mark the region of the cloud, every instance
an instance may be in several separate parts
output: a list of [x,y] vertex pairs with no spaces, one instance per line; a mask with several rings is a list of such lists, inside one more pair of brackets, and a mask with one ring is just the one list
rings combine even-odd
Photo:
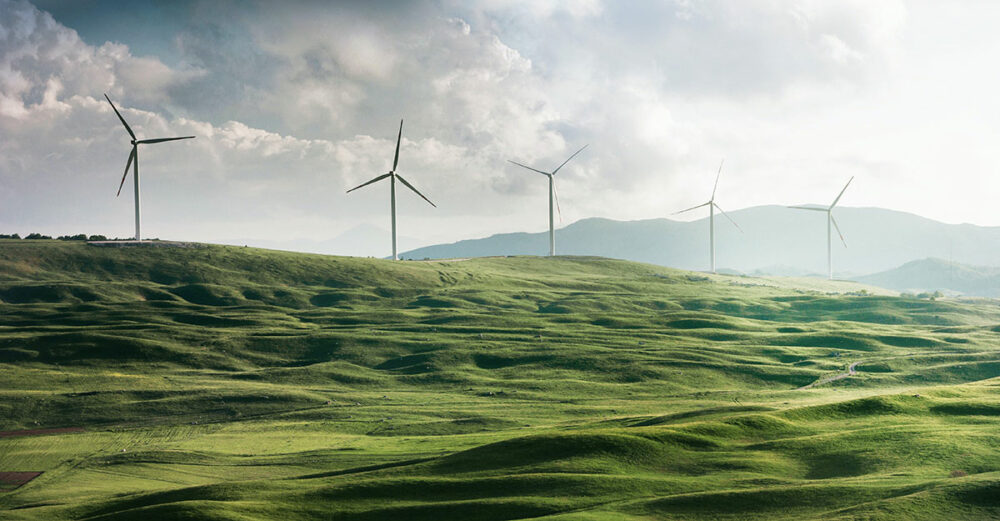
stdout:
[[[436,211],[406,192],[400,195],[400,209],[427,240],[449,240],[507,230],[544,227],[545,182],[507,163],[508,158],[551,169],[585,143],[591,146],[558,175],[560,196],[567,221],[594,215],[622,218],[659,217],[696,200],[723,156],[729,159],[723,183],[729,207],[799,198],[852,168],[895,178],[908,162],[886,156],[906,143],[884,129],[874,138],[857,128],[892,84],[887,75],[900,66],[910,14],[900,2],[826,1],[523,2],[355,3],[249,3],[237,11],[211,2],[193,2],[176,36],[169,64],[155,56],[136,56],[122,43],[85,44],[75,32],[23,1],[0,0],[0,54],[0,191],[0,226],[79,220],[128,232],[130,204],[109,199],[127,155],[127,139],[100,95],[107,90],[143,135],[196,134],[195,141],[150,146],[143,153],[144,186],[149,188],[148,215],[175,236],[196,232],[203,239],[296,234],[331,237],[361,224],[385,221],[387,188],[376,184],[345,197],[342,191],[389,170],[399,118],[405,119],[399,171],[440,206]],[[882,151],[869,145],[873,139],[896,139]]]
[[14,0],[0,0],[0,12],[5,13],[0,30],[0,115],[11,118],[23,119],[27,116],[31,105],[56,102],[56,92],[67,96],[105,92],[118,95],[128,92],[131,100],[153,102],[166,100],[169,89],[203,75],[206,71],[195,69],[172,70],[154,57],[133,57],[126,46],[109,42],[97,47],[84,44],[75,31],[59,24],[47,13],[40,11],[26,2]]

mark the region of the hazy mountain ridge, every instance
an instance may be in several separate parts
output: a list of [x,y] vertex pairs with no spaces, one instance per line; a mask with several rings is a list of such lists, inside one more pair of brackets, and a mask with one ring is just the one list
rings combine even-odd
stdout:
[[960,295],[990,297],[1000,297],[1000,268],[987,266],[972,266],[935,258],[928,258],[907,263],[895,269],[853,279],[860,282],[904,292],[914,293],[940,291],[947,295]]
[[[969,265],[996,266],[1000,257],[1000,227],[985,227],[967,224],[947,224],[909,213],[879,208],[837,207],[835,215],[848,244],[846,248],[834,237],[834,271],[841,278],[884,272],[918,259],[943,258]],[[716,249],[719,268],[768,275],[779,266],[781,274],[826,273],[826,217],[818,212],[807,212],[772,205],[755,207],[729,212],[742,228],[742,233],[724,218],[716,219]],[[675,221],[664,218],[634,221],[618,221],[601,218],[583,219],[556,231],[556,253],[571,255],[595,255],[694,270],[706,270],[708,266],[708,217],[690,222]],[[501,234],[488,237],[420,248],[404,252],[403,257],[417,259],[535,254],[547,254],[547,232]]]

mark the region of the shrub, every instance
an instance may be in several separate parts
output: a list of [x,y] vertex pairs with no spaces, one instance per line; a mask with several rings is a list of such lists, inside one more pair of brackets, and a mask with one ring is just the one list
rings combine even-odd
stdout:
[[967,471],[961,470],[954,470],[948,475],[953,478],[964,477],[968,475]]
[[84,234],[71,235],[58,236],[58,240],[69,241],[86,241],[88,235]]
[[19,234],[15,233],[13,234],[0,234],[0,239],[19,239],[21,238]]
[[44,235],[37,233],[31,233],[25,237],[25,239],[32,240],[50,240],[53,238],[50,236]]
[[934,291],[933,293],[929,292],[923,292],[916,295],[917,298],[924,299],[935,300],[944,296],[940,291]]
[[106,241],[108,240],[106,236],[102,235],[93,235],[89,236],[88,240],[93,241]]

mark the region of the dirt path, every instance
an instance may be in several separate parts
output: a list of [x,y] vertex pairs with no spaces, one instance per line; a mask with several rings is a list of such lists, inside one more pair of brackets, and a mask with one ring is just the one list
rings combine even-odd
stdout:
[[10,491],[18,488],[29,482],[43,473],[41,472],[20,472],[0,471],[0,489],[6,489],[3,491]]
[[848,372],[822,378],[812,383],[797,389],[798,390],[803,390],[829,383],[856,375],[856,368],[862,361],[855,361],[848,366]]
[[4,431],[0,431],[0,438],[24,436],[32,436],[57,434],[83,432],[85,429],[78,427],[66,427],[64,428],[32,429],[24,430]]

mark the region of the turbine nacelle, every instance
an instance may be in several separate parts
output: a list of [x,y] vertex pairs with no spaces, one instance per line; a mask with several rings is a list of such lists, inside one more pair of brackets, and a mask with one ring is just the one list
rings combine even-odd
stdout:
[[143,144],[150,144],[185,139],[191,139],[196,136],[186,136],[166,138],[158,138],[139,140],[124,118],[107,95],[106,93],[104,96],[123,125],[130,137],[131,150],[127,162],[116,196],[120,196],[121,191],[128,174],[129,169],[133,168],[135,188],[135,223],[136,229],[135,240],[140,240],[139,182],[138,161],[138,145]]
[[825,212],[827,214],[828,230],[828,278],[833,280],[832,255],[832,237],[830,231],[831,225],[837,232],[845,248],[847,247],[846,241],[833,214],[833,210],[855,177],[852,176],[835,199],[828,207],[818,206],[789,206],[789,208],[813,211]]
[[396,237],[395,187],[395,182],[397,179],[404,185],[426,201],[427,203],[436,208],[436,205],[420,192],[400,175],[396,173],[398,165],[403,120],[401,120],[395,150],[392,169],[388,172],[379,176],[346,191],[349,193],[368,185],[376,183],[388,177],[391,182],[391,206],[392,228],[392,237],[393,259],[397,260]]
[[559,204],[557,192],[555,188],[554,175],[571,160],[590,145],[585,145],[573,154],[551,172],[546,172],[509,159],[508,162],[531,171],[544,175],[549,179],[550,196],[549,213],[549,220],[550,256],[553,256],[555,252],[554,239],[553,199],[559,214],[560,222],[562,221],[561,212],[561,208]]
[[723,159],[718,170],[717,175],[709,201],[674,213],[673,216],[707,206],[710,210],[710,265],[712,273],[716,273],[715,254],[714,214],[716,208],[724,216],[743,234],[742,229],[715,201],[717,190],[722,168],[724,163]]
[[704,203],[673,213],[673,215],[676,215],[707,206],[713,209],[717,209],[721,213],[738,229],[743,232],[742,228],[715,202],[715,199],[720,176],[724,160],[720,165],[714,185],[710,200]]
[[826,212],[830,221],[837,232],[844,246],[847,247],[846,241],[833,214],[833,210],[855,177],[852,176],[832,203],[828,207],[818,206],[790,206],[787,208],[813,211]]

